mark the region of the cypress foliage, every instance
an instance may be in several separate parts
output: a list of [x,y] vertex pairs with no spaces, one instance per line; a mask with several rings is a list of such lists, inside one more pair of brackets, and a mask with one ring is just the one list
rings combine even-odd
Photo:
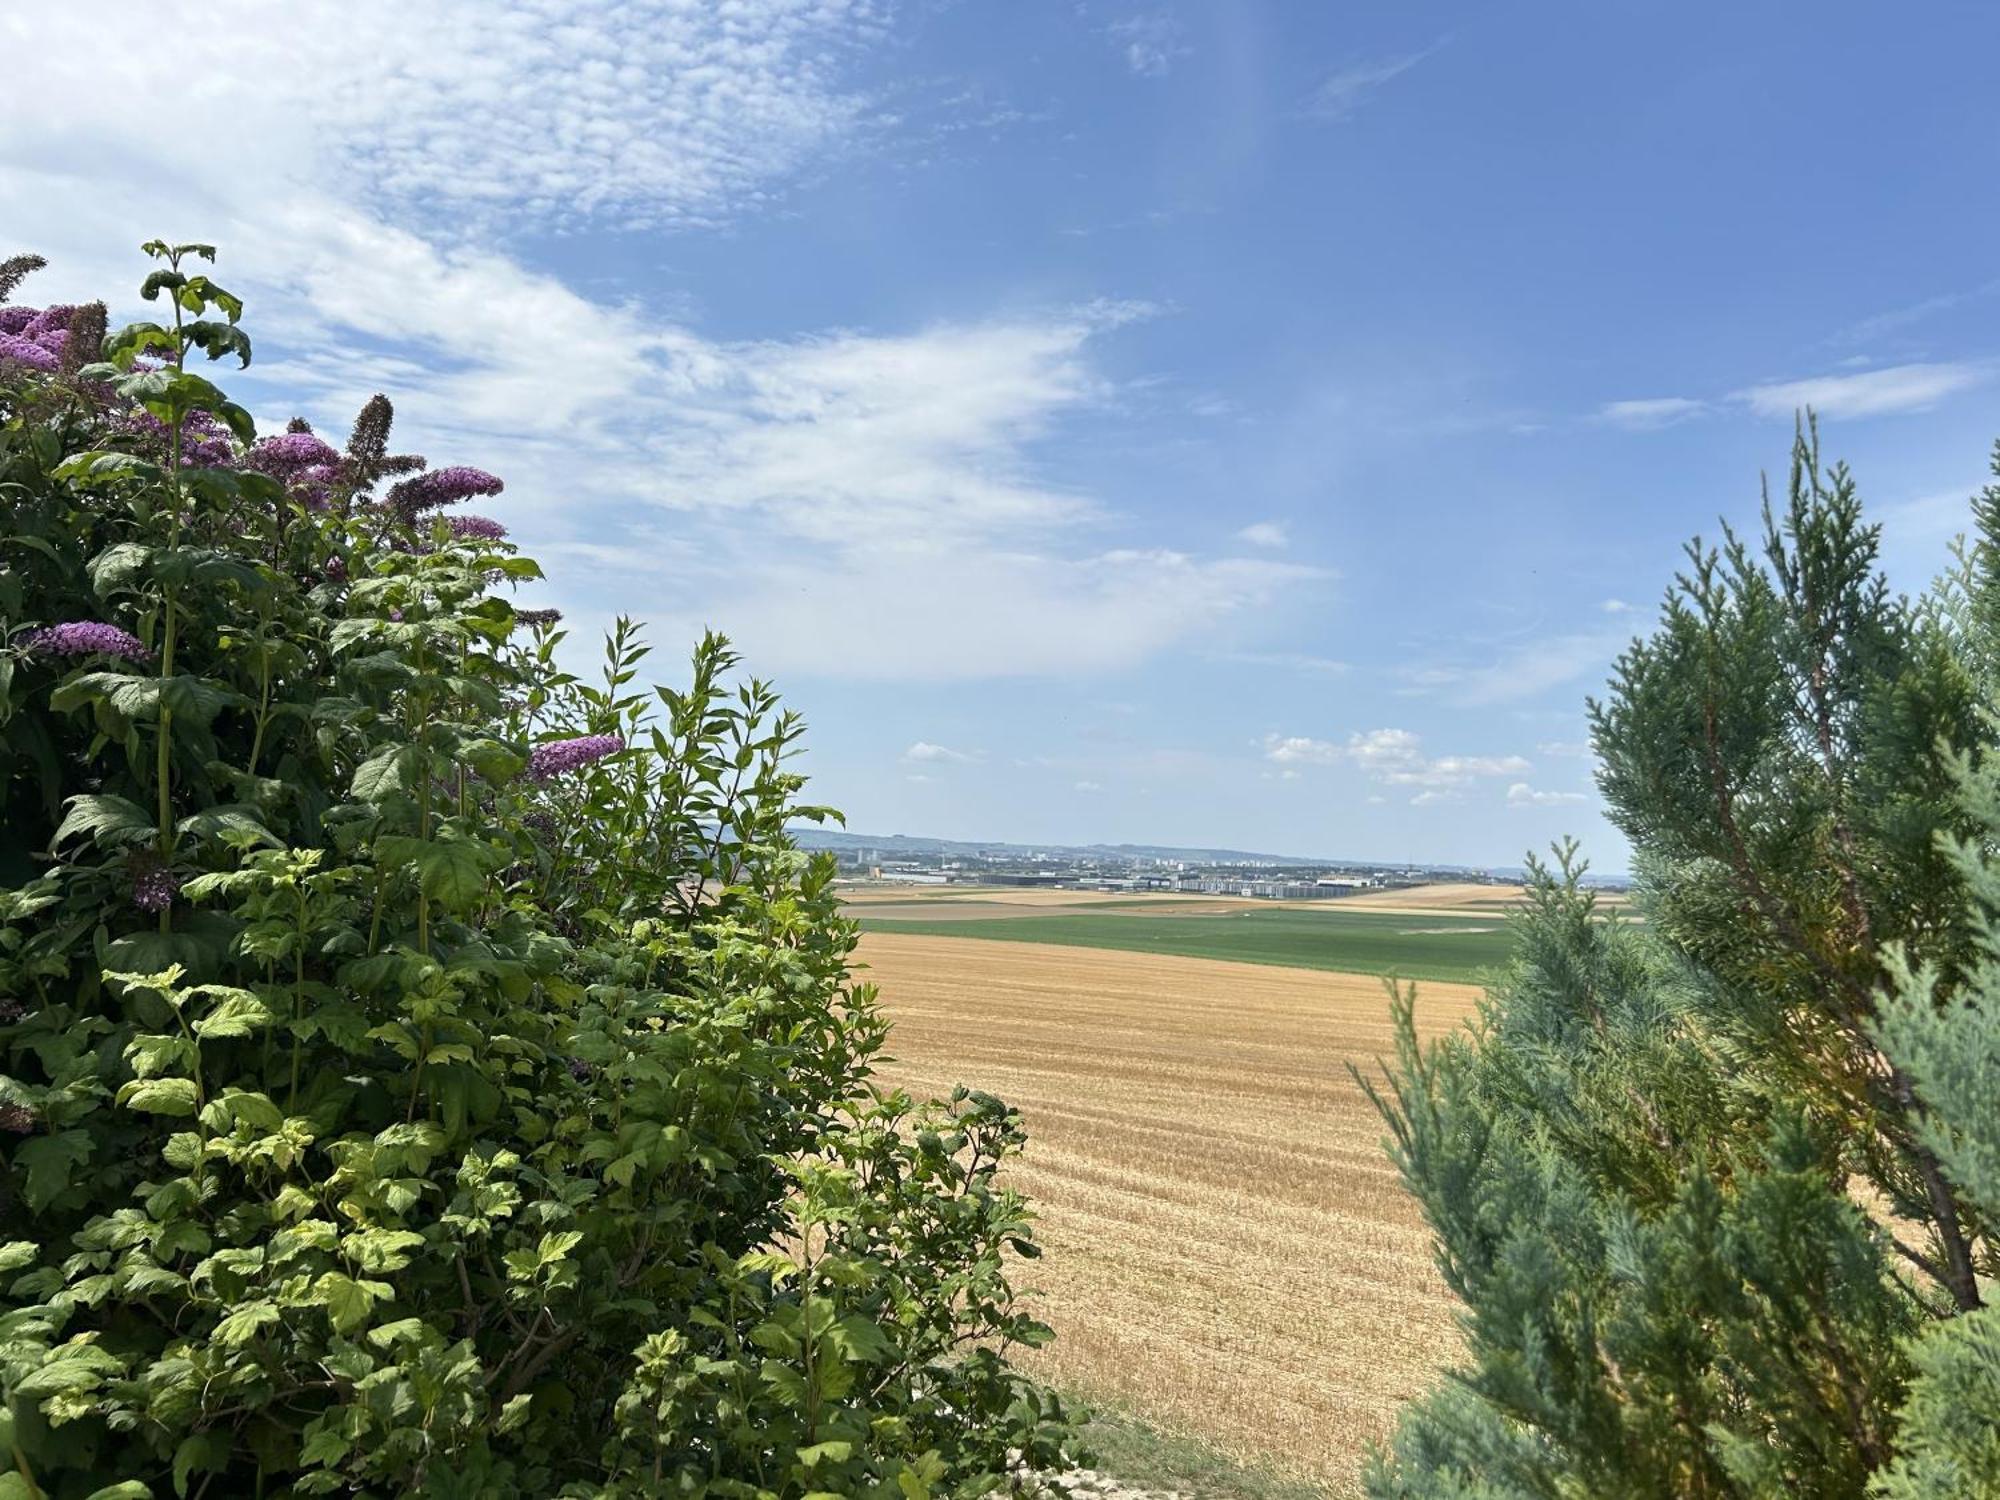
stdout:
[[1517,954],[1468,1033],[1420,1046],[1409,992],[1397,995],[1398,1053],[1373,1095],[1391,1127],[1391,1151],[1434,1228],[1443,1275],[1465,1306],[1466,1358],[1442,1388],[1412,1408],[1367,1478],[1381,1500],[1523,1500],[1527,1497],[1934,1497],[2000,1494],[2000,1328],[1987,1304],[2000,1250],[2000,861],[2000,718],[2000,485],[1974,501],[1975,540],[1931,593],[1914,602],[1891,594],[1877,569],[1879,540],[1844,466],[1823,467],[1811,422],[1796,437],[1783,503],[1765,499],[1760,536],[1692,544],[1655,629],[1619,658],[1607,695],[1590,709],[1606,809],[1633,845],[1639,922],[1600,910],[1573,844],[1534,868]]

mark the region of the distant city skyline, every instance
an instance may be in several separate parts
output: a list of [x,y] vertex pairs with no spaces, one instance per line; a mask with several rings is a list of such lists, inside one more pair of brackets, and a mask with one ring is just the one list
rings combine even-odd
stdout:
[[[0,249],[49,255],[26,299],[106,298],[131,317],[151,235],[216,241],[218,281],[244,294],[257,363],[223,378],[271,430],[296,413],[337,434],[372,390],[397,401],[399,445],[502,474],[508,490],[485,506],[549,572],[530,602],[565,610],[580,671],[617,613],[644,619],[666,682],[703,625],[724,629],[812,725],[801,767],[855,827],[1047,842],[1326,849],[1353,858],[1504,867],[1572,831],[1601,870],[1627,864],[1593,786],[1582,703],[1652,612],[1690,534],[1755,526],[1760,469],[1782,481],[1794,410],[1811,403],[1884,527],[1891,582],[1914,592],[1944,563],[2000,427],[2000,207],[1989,190],[2000,133],[1988,77],[2000,16],[1988,5],[1770,7],[1560,4],[1536,7],[819,0],[540,6],[157,4],[141,29],[106,0],[0,15],[16,66],[0,116]],[[172,38],[230,37],[218,61]]]

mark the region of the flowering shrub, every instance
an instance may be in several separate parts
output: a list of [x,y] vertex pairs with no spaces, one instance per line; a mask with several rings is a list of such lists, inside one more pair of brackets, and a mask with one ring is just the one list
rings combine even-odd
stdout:
[[[1009,1257],[1035,1253],[1023,1204],[994,1175],[1024,1139],[1016,1114],[978,1092],[922,1107],[869,1081],[885,1033],[869,986],[853,984],[828,861],[793,846],[787,820],[820,817],[788,766],[801,726],[713,635],[696,648],[688,687],[638,692],[639,636],[621,620],[598,685],[559,668],[554,612],[515,611],[503,589],[538,572],[493,523],[435,514],[501,482],[389,451],[392,408],[376,396],[338,448],[304,426],[258,440],[248,414],[191,364],[252,355],[238,300],[193,267],[208,249],[158,244],[142,294],[171,315],[106,334],[102,308],[0,308],[0,948],[0,1485],[8,1496],[976,1495],[1001,1483],[1011,1451],[1048,1465],[1069,1440],[1061,1405],[1006,1365],[1007,1347],[1046,1338],[1009,1286]],[[0,263],[0,303],[33,263]]]

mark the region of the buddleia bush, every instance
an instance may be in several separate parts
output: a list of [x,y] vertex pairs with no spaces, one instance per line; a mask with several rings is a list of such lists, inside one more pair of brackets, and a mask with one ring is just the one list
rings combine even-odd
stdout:
[[[266,436],[203,370],[252,358],[239,301],[207,275],[208,247],[155,243],[142,294],[160,316],[107,333],[104,307],[0,307],[0,1472],[0,1496],[975,1495],[1000,1484],[1011,1462],[1059,1463],[1068,1415],[1004,1357],[1049,1336],[1014,1294],[1008,1268],[1035,1249],[1025,1205],[994,1174],[1024,1141],[1018,1115],[980,1092],[921,1106],[871,1080],[885,1030],[870,987],[854,982],[829,859],[795,848],[787,823],[821,817],[789,766],[802,726],[714,635],[699,643],[685,688],[640,688],[645,645],[621,620],[597,682],[564,671],[559,621],[509,601],[538,568],[461,502],[502,488],[491,474],[394,452],[390,403],[378,395],[337,443],[299,422]],[[0,268],[8,292],[33,261]]]
[[1467,1034],[1419,1046],[1408,995],[1399,997],[1400,1048],[1381,1096],[1396,1158],[1435,1232],[1440,1267],[1463,1306],[1466,1353],[1445,1388],[1413,1407],[1368,1479],[1372,1495],[1417,1500],[1875,1496],[1951,1500],[2000,1495],[2000,1331],[1991,1302],[2000,1264],[2000,741],[2000,487],[1974,503],[1972,541],[1934,591],[1914,602],[1888,592],[1851,475],[1823,468],[1811,426],[1799,434],[1784,502],[1766,505],[1761,536],[1693,546],[1654,631],[1627,650],[1591,719],[1608,813],[1633,843],[1638,922],[1600,911],[1572,845],[1535,871],[1516,956]]

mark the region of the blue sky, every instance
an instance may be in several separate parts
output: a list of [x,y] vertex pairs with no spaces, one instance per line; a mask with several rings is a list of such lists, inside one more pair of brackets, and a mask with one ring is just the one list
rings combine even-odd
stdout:
[[[130,297],[154,233],[218,241],[221,280],[247,294],[260,359],[235,385],[269,423],[298,412],[336,431],[373,389],[393,396],[412,447],[503,474],[509,490],[488,506],[543,563],[580,637],[621,611],[649,620],[664,671],[704,623],[726,630],[810,719],[814,788],[863,830],[1033,840],[1205,843],[1323,854],[1503,863],[1572,830],[1608,870],[1625,860],[1593,792],[1581,703],[1655,605],[1688,535],[1754,517],[1760,469],[1782,470],[1794,407],[1809,399],[1885,525],[1893,581],[1915,590],[1942,564],[2000,424],[2000,211],[1992,7],[1730,4],[898,3],[870,0],[298,6],[20,6],[0,20],[14,68],[0,114],[0,239],[55,261],[25,295]],[[177,12],[205,43],[164,67]]]

